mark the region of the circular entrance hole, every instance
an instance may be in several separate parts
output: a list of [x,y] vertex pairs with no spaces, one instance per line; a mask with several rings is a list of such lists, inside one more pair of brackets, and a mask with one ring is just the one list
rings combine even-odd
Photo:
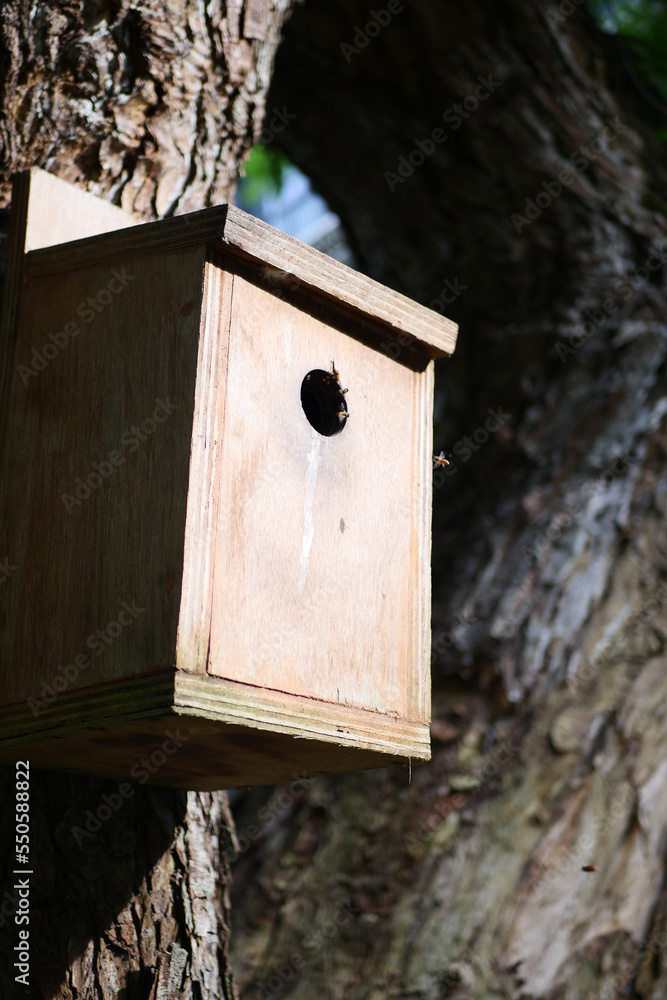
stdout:
[[309,372],[304,378],[301,385],[301,401],[304,412],[311,426],[323,436],[332,436],[341,432],[345,426],[349,415],[343,390],[334,373],[316,369]]

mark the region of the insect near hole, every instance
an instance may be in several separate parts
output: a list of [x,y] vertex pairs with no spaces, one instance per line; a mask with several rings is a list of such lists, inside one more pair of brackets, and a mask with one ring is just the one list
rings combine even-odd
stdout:
[[323,436],[332,436],[341,432],[346,424],[349,414],[344,395],[348,390],[342,388],[338,380],[339,375],[333,361],[331,371],[316,369],[310,371],[304,378],[301,385],[301,401],[304,412],[311,426]]

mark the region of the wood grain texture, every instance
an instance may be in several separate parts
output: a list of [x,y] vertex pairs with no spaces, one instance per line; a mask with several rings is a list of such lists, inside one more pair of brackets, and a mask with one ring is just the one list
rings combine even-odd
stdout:
[[[361,750],[388,753],[405,758],[430,759],[430,737],[428,724],[393,717],[348,706],[332,706],[325,701],[273,691],[208,676],[201,677],[178,671],[175,677],[174,710],[180,714],[216,720],[227,725],[238,723],[254,728],[305,739],[312,738]],[[318,759],[316,754],[307,766],[315,766]]]
[[26,253],[32,250],[129,227],[137,224],[137,220],[120,209],[34,166],[15,175],[12,182],[12,198],[7,263],[0,314],[0,425],[2,421],[3,405],[16,344],[16,313],[20,289],[22,285]]
[[[18,758],[30,760],[33,767],[84,773],[124,781],[137,781],[137,774],[151,784],[196,790],[217,790],[238,787],[286,782],[301,776],[309,777],[403,764],[404,760],[392,753],[380,753],[322,742],[320,738],[311,740],[273,734],[243,725],[224,727],[204,719],[166,715],[157,719],[143,719],[139,722],[83,729],[64,736],[52,736],[39,741],[0,746],[0,761],[13,764]],[[140,762],[159,752],[170,732],[183,741],[182,747],[160,767],[147,767]]]
[[407,338],[416,340],[430,357],[451,355],[455,349],[458,326],[445,317],[382,285],[367,276],[352,270],[334,259],[273,228],[261,220],[230,205],[224,229],[223,242],[255,259],[262,264],[278,268],[304,285],[333,299],[339,299],[362,314],[379,320],[396,334],[405,334]]
[[58,178],[52,174],[38,168],[32,168],[26,172],[29,188],[28,211],[24,250],[26,252],[123,229],[137,225],[140,220],[108,202]]
[[[18,342],[2,450],[3,474],[0,486],[1,548],[18,568],[0,590],[0,651],[4,697],[11,701],[35,696],[78,656],[89,656],[91,664],[70,681],[73,686],[173,667],[179,606],[204,261],[202,247],[134,260],[115,269],[99,265],[67,274],[26,279],[19,304]],[[76,323],[77,335],[67,336],[69,323]]]
[[[299,738],[316,738],[353,748],[393,753],[427,760],[430,754],[429,726],[344,706],[337,706],[335,718],[328,703],[309,698],[272,691],[208,676],[202,677],[184,671],[166,672],[93,685],[86,689],[66,691],[36,715],[24,701],[0,707],[0,745],[72,733],[87,726],[110,726],[171,713],[204,718],[220,724],[220,734],[227,725],[241,725]],[[115,751],[111,745],[109,755],[112,760]]]
[[408,667],[408,688],[410,695],[409,717],[429,721],[431,717],[431,559],[432,535],[434,362],[423,373],[415,377],[413,431],[413,487],[415,528],[412,536],[414,547],[411,557],[411,565],[414,577],[410,593],[413,618],[411,629],[417,646],[415,654]]
[[30,184],[30,176],[27,171],[14,177],[8,245],[7,268],[3,285],[0,318],[0,435],[7,410],[6,402],[11,376],[11,371],[16,345],[16,316],[20,289],[22,282]]
[[66,690],[36,715],[25,701],[0,706],[0,747],[26,740],[37,740],[54,735],[62,735],[89,726],[103,726],[117,721],[125,723],[170,713],[174,702],[174,671],[170,671],[100,684],[92,684],[87,688]]
[[[178,672],[104,685],[84,692],[65,693],[37,720],[23,704],[0,709],[0,762],[10,762],[22,756],[30,759],[33,766],[90,773],[119,780],[142,781],[146,766],[140,762],[157,752],[154,771],[149,769],[151,783],[206,790],[285,781],[300,775],[309,776],[405,763],[405,758],[426,759],[430,756],[429,727],[378,717],[373,713],[347,709],[334,720],[329,706],[306,699],[255,691],[245,686]],[[159,753],[169,733],[182,744],[175,752]]]
[[[215,587],[208,672],[244,683],[409,718],[426,719],[424,699],[409,690],[412,669],[414,684],[426,669],[420,607],[424,570],[421,561],[431,542],[424,534],[422,499],[415,492],[425,487],[423,454],[419,447],[424,411],[419,396],[420,375],[337,330],[331,328],[237,275],[233,278],[232,321],[219,494],[219,516],[215,546]],[[341,434],[325,438],[311,427],[302,409],[300,394],[303,378],[313,369],[329,369],[335,359],[351,414]]]
[[456,344],[457,326],[437,312],[430,310],[230,205],[225,205],[84,240],[77,240],[57,248],[36,250],[27,255],[25,263],[26,275],[66,272],[95,263],[107,264],[152,252],[169,251],[201,243],[217,244],[224,249],[254,262],[258,270],[273,269],[281,273],[304,294],[315,295],[376,324],[387,338],[409,347],[416,347],[429,357],[452,355]]
[[207,261],[205,266],[192,437],[184,549],[184,563],[176,656],[176,668],[205,674],[208,659],[214,584],[214,562],[219,502],[218,484],[223,457],[221,443],[226,400],[228,359],[231,328],[231,294],[233,277]]
[[[340,42],[353,41],[361,10],[347,0],[302,5],[286,27],[272,98],[298,115],[283,145],[339,208],[364,265],[383,281],[427,303],[441,293],[445,277],[467,287],[451,308],[465,330],[460,348],[441,372],[437,449],[449,450],[484,424],[489,406],[514,416],[477,451],[455,450],[456,476],[437,475],[434,515],[434,716],[456,728],[404,796],[400,773],[332,781],[248,858],[236,877],[233,958],[243,995],[252,995],[311,931],[312,914],[331,913],[339,898],[341,845],[345,845],[345,876],[363,915],[326,945],[326,960],[314,962],[285,987],[291,1000],[473,997],[578,998],[667,997],[665,856],[667,728],[667,603],[665,599],[667,524],[664,159],[650,136],[656,110],[635,99],[634,65],[619,38],[600,33],[583,5],[558,24],[538,5],[515,0],[503,5],[418,0],[341,70]],[[490,70],[503,86],[393,192],[382,178]],[[605,129],[605,118],[628,125],[540,216],[518,234],[510,219]],[[583,342],[578,330],[626,282],[618,310]],[[461,797],[449,780],[462,771],[480,782]],[[564,720],[576,713],[574,730],[562,744]],[[304,830],[316,831],[304,863]]]
[[133,258],[155,253],[183,250],[189,247],[215,241],[223,235],[228,206],[223,205],[185,215],[143,224],[132,228],[74,240],[70,243],[34,250],[25,255],[25,273],[29,276],[43,276],[74,271],[86,267],[110,265]]

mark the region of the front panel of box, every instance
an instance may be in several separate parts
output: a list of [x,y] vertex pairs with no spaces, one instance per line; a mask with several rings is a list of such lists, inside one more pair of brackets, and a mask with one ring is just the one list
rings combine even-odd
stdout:
[[[420,720],[426,713],[423,644],[424,573],[423,498],[418,495],[423,479],[423,373],[416,373],[338,329],[236,274],[233,278],[228,372],[218,485],[209,674],[255,686]],[[334,361],[350,415],[340,433],[327,437],[311,426],[301,401],[303,382],[308,373],[331,371]]]

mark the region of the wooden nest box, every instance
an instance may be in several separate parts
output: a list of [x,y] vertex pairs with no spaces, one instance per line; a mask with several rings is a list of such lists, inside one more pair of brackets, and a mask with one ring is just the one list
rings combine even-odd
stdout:
[[146,225],[42,171],[32,170],[15,182],[0,356],[0,759],[130,780],[148,772],[155,783],[203,789],[289,781],[294,777],[363,769],[430,757],[430,584],[433,358],[453,353],[457,327],[447,320],[228,205]]

